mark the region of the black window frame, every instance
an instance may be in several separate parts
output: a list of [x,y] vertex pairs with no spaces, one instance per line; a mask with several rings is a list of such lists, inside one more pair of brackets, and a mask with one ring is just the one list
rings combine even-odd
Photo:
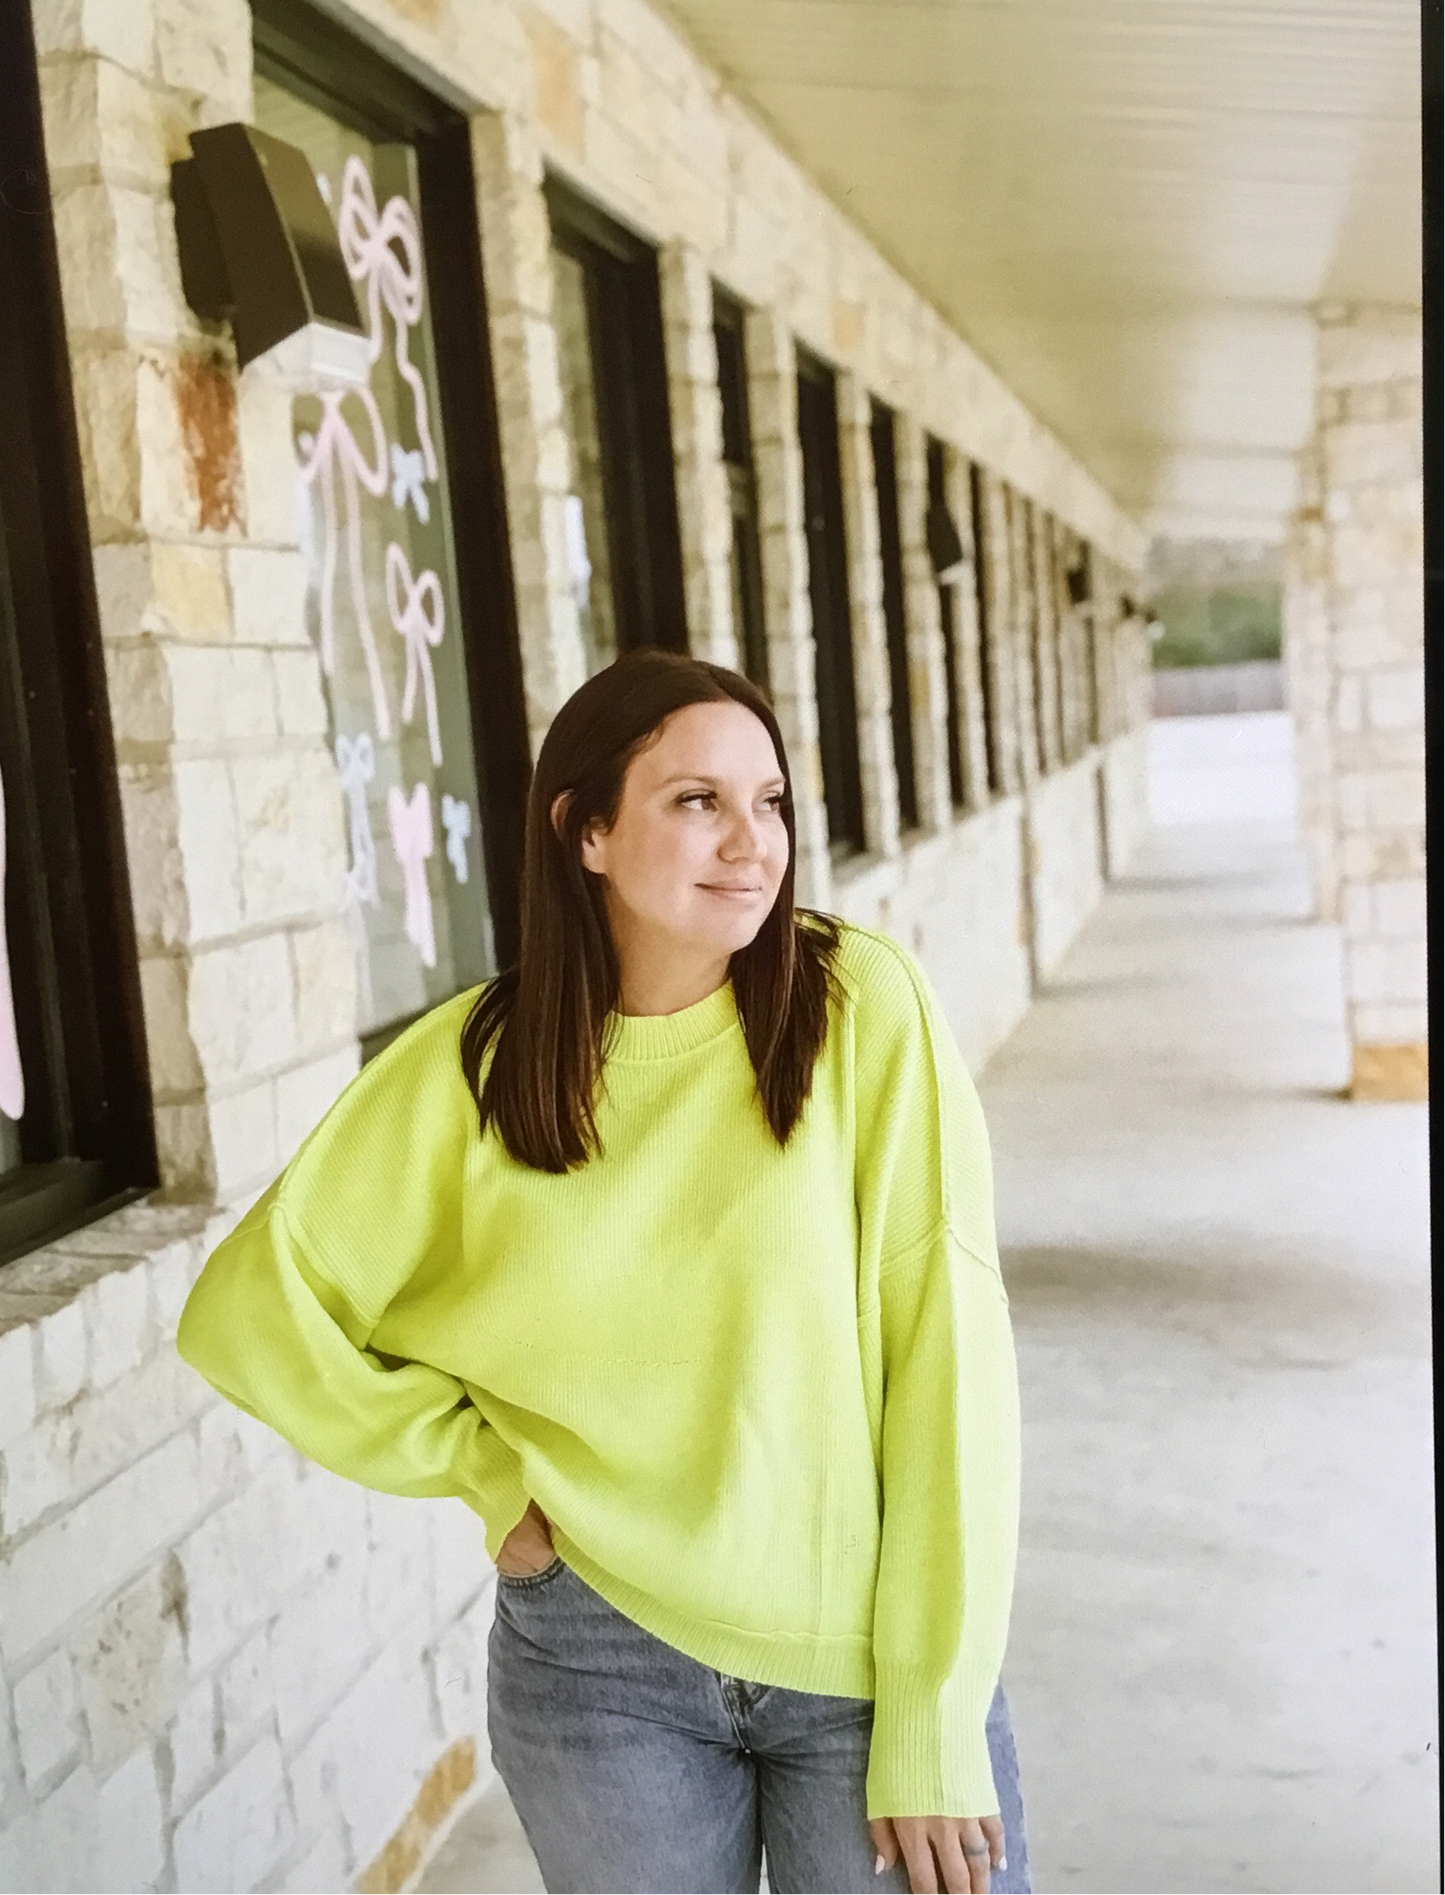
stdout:
[[819,737],[831,855],[835,861],[867,852],[858,737],[857,701],[838,419],[836,371],[801,345],[795,345],[799,443],[803,467],[804,530],[808,550],[810,603],[812,610]]
[[991,552],[983,490],[984,468],[976,461],[970,461],[968,468],[978,640],[979,675],[983,714],[988,795],[992,798],[1002,793],[1003,781],[993,657],[996,634],[990,609],[987,567]]
[[717,359],[722,425],[722,456],[728,479],[732,534],[732,554],[743,623],[735,628],[746,676],[766,693],[770,693],[770,671],[767,641],[756,474],[753,457],[748,387],[744,305],[715,283],[713,287],[713,330]]
[[5,918],[25,1099],[17,1130],[21,1162],[0,1177],[0,1267],[153,1189],[159,1182],[137,945],[71,376],[30,9],[0,8],[0,67],[6,74],[7,109],[0,127],[0,434],[0,747],[5,760]]
[[[252,0],[255,70],[373,140],[408,142],[415,150],[426,278],[446,452],[461,639],[465,656],[481,844],[496,959],[503,969],[516,959],[520,937],[520,891],[526,797],[532,771],[506,504],[469,122],[466,116],[306,0]],[[373,1059],[429,1006],[361,1036],[363,1059]],[[446,269],[431,265],[438,251],[445,251]]]
[[582,265],[592,362],[610,569],[619,653],[642,645],[687,652],[688,634],[657,250],[549,168],[543,184],[553,247]]
[[[951,805],[957,811],[968,806],[960,706],[960,674],[957,615],[953,584],[938,583],[937,587],[946,681],[946,743]],[[947,465],[945,444],[935,436],[927,435],[925,444],[927,506],[947,506]]]
[[882,585],[882,603],[890,684],[890,722],[901,832],[915,832],[920,826],[918,787],[909,671],[908,636],[903,567],[897,465],[896,412],[876,397],[870,397],[870,441],[873,461]]

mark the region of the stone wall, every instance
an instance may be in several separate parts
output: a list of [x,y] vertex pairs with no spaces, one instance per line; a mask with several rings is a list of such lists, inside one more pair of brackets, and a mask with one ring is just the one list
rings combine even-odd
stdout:
[[[68,333],[119,765],[162,1165],[160,1193],[0,1271],[0,1888],[400,1889],[466,1796],[490,1779],[483,1697],[492,1578],[478,1523],[462,1504],[397,1502],[333,1479],[215,1396],[174,1355],[174,1324],[200,1262],[359,1066],[354,960],[341,909],[347,843],[293,521],[290,391],[256,367],[238,377],[227,333],[192,316],[181,293],[167,176],[193,128],[251,114],[250,17],[241,0],[34,0]],[[1099,844],[1089,797],[1112,808],[1108,861],[1117,870],[1133,820],[1148,655],[1117,608],[1142,559],[1142,538],[1101,489],[794,165],[669,27],[637,0],[360,0],[334,8],[474,117],[472,143],[531,744],[584,674],[562,522],[568,481],[542,181],[548,163],[658,243],[687,607],[695,650],[735,661],[709,288],[714,276],[744,300],[771,677],[797,783],[800,897],[893,931],[925,959],[975,1069],[1007,1034],[1098,889]],[[794,338],[838,364],[871,851],[835,870],[826,843],[795,407]],[[964,456],[989,467],[991,643],[1006,782],[992,795],[985,772],[980,634],[970,581],[956,593],[967,806],[949,807],[941,629],[919,521],[925,429],[945,440],[954,512],[969,531]],[[865,426],[870,391],[895,406],[922,823],[899,837]],[[1057,515],[1064,544],[1095,547],[1095,612],[1031,611],[1023,500]],[[1062,728],[1048,733],[1041,776],[1030,679],[1037,664],[1061,664]]]
[[1288,700],[1298,729],[1300,820],[1313,871],[1317,913],[1342,925],[1347,1016],[1353,1054],[1352,1095],[1362,1098],[1421,1098],[1427,1091],[1427,1001],[1423,637],[1422,333],[1416,312],[1336,307],[1320,314],[1315,431],[1302,463],[1302,507],[1292,523],[1286,551],[1285,656]]

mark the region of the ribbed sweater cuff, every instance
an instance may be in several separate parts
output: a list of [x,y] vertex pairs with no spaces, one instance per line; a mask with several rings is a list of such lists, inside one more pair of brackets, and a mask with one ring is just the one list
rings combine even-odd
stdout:
[[996,1679],[950,1680],[941,1685],[909,1668],[882,1663],[875,1666],[875,1708],[866,1785],[867,1817],[930,1816],[980,1817],[1000,1812],[986,1738],[986,1719]]
[[530,1496],[524,1484],[520,1458],[489,1423],[479,1422],[469,1457],[459,1479],[460,1497],[484,1520],[486,1553],[495,1565],[499,1547],[527,1509]]

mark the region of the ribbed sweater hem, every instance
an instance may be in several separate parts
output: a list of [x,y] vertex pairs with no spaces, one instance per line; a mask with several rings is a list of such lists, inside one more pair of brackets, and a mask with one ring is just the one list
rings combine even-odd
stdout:
[[600,1568],[553,1523],[551,1538],[558,1555],[582,1580],[628,1618],[676,1650],[724,1674],[758,1683],[818,1694],[873,1698],[874,1670],[870,1637],[828,1637],[806,1633],[763,1633],[682,1612]]

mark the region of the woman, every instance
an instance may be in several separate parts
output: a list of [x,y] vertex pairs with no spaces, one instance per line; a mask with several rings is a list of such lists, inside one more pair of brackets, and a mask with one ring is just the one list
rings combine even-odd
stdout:
[[518,965],[426,1015],[362,1071],[202,1271],[179,1325],[180,1353],[224,1394],[334,1472],[397,1495],[459,1496],[481,1516],[499,1577],[488,1664],[488,1731],[495,1761],[551,1890],[757,1890],[763,1850],[773,1890],[1014,1890],[1028,1887],[1013,1744],[999,1679],[1017,1546],[1018,1413],[1013,1342],[995,1245],[989,1148],[976,1094],[932,990],[913,959],[887,936],[793,907],[794,814],[784,747],[768,702],[739,674],[654,649],[628,654],[581,686],[551,723],[529,789]]

